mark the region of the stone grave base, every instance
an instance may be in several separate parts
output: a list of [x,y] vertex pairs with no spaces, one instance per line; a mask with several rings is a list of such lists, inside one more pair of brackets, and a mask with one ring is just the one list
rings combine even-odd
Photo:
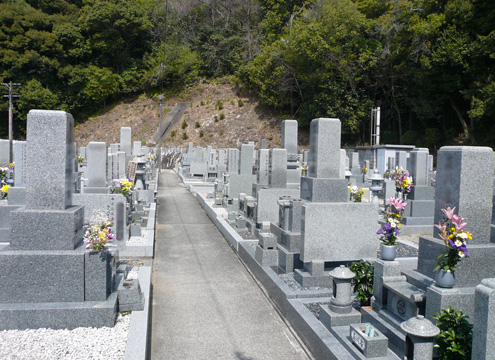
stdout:
[[474,304],[475,300],[475,287],[463,288],[453,288],[449,289],[438,287],[434,285],[428,288],[426,295],[427,300],[426,304],[425,317],[431,321],[436,322],[432,317],[443,309],[447,309],[450,305],[454,309],[462,312],[469,317],[468,319],[472,324],[475,315],[474,312],[475,308]]
[[301,269],[294,269],[294,278],[301,286],[306,288],[313,287],[323,287],[332,288],[332,282],[333,278],[329,274],[330,271],[324,271],[324,275],[311,275],[308,271]]
[[24,303],[10,304],[4,303],[0,304],[0,330],[19,330],[45,328],[58,329],[73,329],[79,327],[114,327],[118,311],[117,292],[113,292],[105,301],[65,302],[43,303]]
[[278,261],[278,265],[281,270],[286,273],[290,272],[294,272],[294,269],[299,269],[303,268],[303,263],[300,259],[300,252],[292,252],[288,251],[285,247],[279,244],[277,247],[279,252],[278,253],[279,256]]
[[259,245],[256,246],[255,257],[256,261],[262,266],[278,266],[278,250],[274,249],[266,250],[264,249]]
[[350,313],[345,314],[337,313],[329,309],[328,305],[320,305],[319,319],[327,329],[331,330],[331,328],[338,326],[347,326],[352,324],[356,324],[361,322],[361,313],[358,311],[352,308]]

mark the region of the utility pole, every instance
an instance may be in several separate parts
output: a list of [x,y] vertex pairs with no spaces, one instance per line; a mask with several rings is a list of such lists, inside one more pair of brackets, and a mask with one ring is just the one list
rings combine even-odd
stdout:
[[1,85],[7,86],[9,90],[9,95],[4,95],[4,97],[8,97],[9,99],[9,163],[13,163],[13,103],[12,101],[13,97],[19,97],[18,95],[14,95],[12,94],[13,90],[13,86],[19,86],[22,84],[16,83],[12,83],[12,81],[8,82],[10,83],[1,83]]

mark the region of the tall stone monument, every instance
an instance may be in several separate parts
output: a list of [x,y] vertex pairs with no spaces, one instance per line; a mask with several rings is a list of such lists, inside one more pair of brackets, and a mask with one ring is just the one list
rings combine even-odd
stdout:
[[[74,121],[71,115],[62,111],[32,110],[28,113],[26,155],[26,207],[11,212],[11,244],[0,252],[0,329],[53,328],[72,328],[82,326],[98,327],[114,325],[117,311],[117,293],[112,291],[115,278],[115,257],[95,258],[90,259],[82,241],[83,229],[84,206],[73,206],[72,195],[74,170]],[[49,180],[40,175],[48,172],[50,176]]]

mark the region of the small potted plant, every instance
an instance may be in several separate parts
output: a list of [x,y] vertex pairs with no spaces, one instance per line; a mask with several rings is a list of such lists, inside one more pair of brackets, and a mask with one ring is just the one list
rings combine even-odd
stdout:
[[363,196],[365,191],[364,188],[360,188],[356,186],[349,186],[350,194],[350,200],[354,202],[362,202],[362,196]]
[[445,247],[445,251],[437,257],[438,266],[433,270],[437,272],[435,277],[435,281],[438,286],[450,288],[455,286],[455,274],[456,266],[463,258],[470,257],[467,247],[467,241],[472,239],[471,234],[464,229],[467,224],[463,218],[454,213],[455,209],[448,207],[441,210],[446,218],[434,227],[439,228],[439,234],[444,242]]
[[396,241],[399,233],[404,212],[404,207],[408,204],[402,200],[395,197],[392,197],[386,200],[389,202],[385,218],[385,222],[377,232],[380,237],[381,243],[381,259],[391,261],[395,259],[396,255]]
[[353,290],[357,294],[355,299],[360,301],[360,306],[369,306],[371,303],[371,299],[373,295],[373,290],[374,268],[370,262],[362,260],[363,261],[353,262],[349,267],[350,270],[356,274],[352,280]]

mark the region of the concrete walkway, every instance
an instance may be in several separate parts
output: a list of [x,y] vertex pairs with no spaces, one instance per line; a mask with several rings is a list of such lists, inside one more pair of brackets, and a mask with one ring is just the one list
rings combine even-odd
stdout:
[[160,175],[158,199],[157,230],[152,280],[153,289],[151,359],[234,359],[247,360],[308,359],[307,355],[227,243],[193,196],[189,193],[176,175],[171,170],[164,170]]

